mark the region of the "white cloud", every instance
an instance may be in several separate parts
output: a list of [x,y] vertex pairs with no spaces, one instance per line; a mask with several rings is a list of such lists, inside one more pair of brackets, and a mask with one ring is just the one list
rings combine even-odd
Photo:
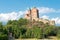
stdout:
[[39,12],[40,14],[43,13],[41,14],[46,13],[60,13],[60,9],[57,10],[57,9],[45,7],[38,7]]
[[18,11],[20,12],[16,12],[6,13],[0,13],[0,21],[4,22],[3,21],[13,20],[17,20],[26,12],[24,11]]
[[[1,21],[4,22],[2,21],[14,20],[18,20],[21,16],[27,12],[28,11],[18,11],[20,12],[16,12],[6,13],[0,13],[0,21]],[[40,14],[49,13],[60,13],[60,9],[57,10],[53,8],[43,7],[38,7],[39,12]],[[51,20],[55,20],[56,25],[57,24],[60,24],[60,18],[58,17],[54,18],[51,18]],[[41,16],[40,18],[46,19],[50,19],[49,16],[45,15]]]
[[56,20],[55,21],[56,24],[60,24],[60,18],[58,17],[50,19],[52,20]]
[[[60,9],[57,9],[45,7],[38,7],[40,18],[46,19],[53,20],[54,20],[56,24],[60,24],[60,18],[58,17],[53,18],[53,17],[50,19],[49,16],[45,15],[42,14],[50,13],[54,13],[52,14],[57,13],[55,14],[60,13]],[[42,15],[44,16],[41,16]]]
[[44,15],[39,18],[48,19],[49,19],[49,16]]
[[41,18],[50,20],[54,20],[55,22],[55,24],[60,24],[60,18],[59,17],[53,18],[50,19],[49,16],[45,15],[41,16]]

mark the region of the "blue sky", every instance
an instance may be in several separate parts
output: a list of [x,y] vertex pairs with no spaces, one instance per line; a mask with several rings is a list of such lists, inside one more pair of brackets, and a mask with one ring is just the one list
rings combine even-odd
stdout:
[[[60,24],[60,0],[0,0],[0,21],[3,21],[1,20],[6,21],[10,18],[8,17],[12,17],[9,19],[14,20],[16,19],[21,17],[21,15],[23,15],[26,9],[27,11],[28,8],[37,7],[39,10],[40,15],[41,13],[40,17],[43,18],[54,20],[55,20],[56,24]],[[15,19],[14,18],[15,16]]]
[[17,11],[24,10],[28,7],[35,7],[33,6],[38,7],[46,7],[58,9],[60,8],[60,4],[59,6],[60,2],[60,0],[0,0],[0,14],[2,12],[6,12]]

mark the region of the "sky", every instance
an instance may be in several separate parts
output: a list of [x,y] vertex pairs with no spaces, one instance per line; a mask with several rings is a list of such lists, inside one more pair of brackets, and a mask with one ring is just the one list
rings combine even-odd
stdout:
[[60,26],[60,0],[0,0],[0,21],[5,22],[7,22],[9,20],[17,20],[25,15],[25,14],[29,8],[31,8],[36,7],[39,11],[39,17],[42,18],[52,20],[56,21],[55,22],[55,24],[59,24]]

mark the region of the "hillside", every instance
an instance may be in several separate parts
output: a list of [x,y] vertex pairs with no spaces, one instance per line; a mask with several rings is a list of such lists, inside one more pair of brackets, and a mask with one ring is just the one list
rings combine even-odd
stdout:
[[[13,39],[13,37],[16,39],[23,38],[21,39],[28,38],[32,38],[43,39],[44,38],[51,39],[48,37],[52,36],[56,36],[54,37],[60,38],[60,27],[56,27],[55,25],[49,25],[48,23],[44,24],[43,22],[39,21],[30,21],[26,19],[21,18],[18,20],[9,20],[6,25],[3,26],[1,22],[0,23],[0,38],[1,40],[5,39],[3,40],[8,40],[10,37],[11,35]],[[9,37],[9,35],[10,35],[10,36]]]

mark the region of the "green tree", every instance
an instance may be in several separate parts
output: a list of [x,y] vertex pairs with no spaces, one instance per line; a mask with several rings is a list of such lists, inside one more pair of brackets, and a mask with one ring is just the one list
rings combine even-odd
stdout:
[[43,31],[45,32],[43,32],[45,36],[45,37],[52,36],[56,35],[55,27],[53,26],[48,26],[44,28]]
[[28,28],[26,32],[26,38],[33,38],[33,30],[32,32],[31,28]]
[[60,38],[60,30],[58,30],[57,33],[57,37]]
[[26,19],[20,18],[18,21],[19,26],[26,25],[27,25],[29,21]]
[[60,27],[57,27],[57,37],[60,38]]
[[0,23],[0,32],[4,31],[3,30],[3,26],[1,21]]
[[36,26],[37,27],[33,27],[33,30],[32,28],[34,38],[42,38],[43,37],[42,33],[42,29]]
[[8,36],[7,35],[0,32],[0,40],[8,40]]
[[3,33],[6,32],[2,29],[4,28],[2,22],[0,22],[0,40],[8,40],[8,38],[7,34]]

